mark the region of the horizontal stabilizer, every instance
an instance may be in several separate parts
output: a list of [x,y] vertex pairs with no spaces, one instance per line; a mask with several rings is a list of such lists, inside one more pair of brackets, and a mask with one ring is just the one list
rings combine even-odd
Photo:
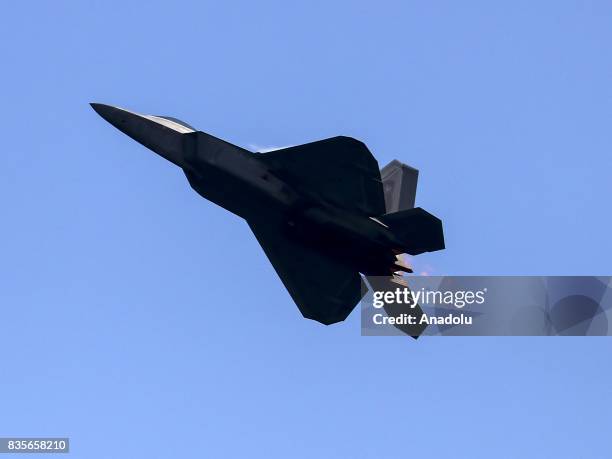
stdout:
[[[404,314],[409,314],[417,318],[414,324],[393,324],[394,327],[415,339],[419,337],[427,326],[421,323],[421,318],[424,314],[422,308],[417,303],[413,308],[409,305],[403,302],[389,301],[385,301],[383,307],[384,311],[388,317],[399,318]],[[368,282],[371,288],[375,292],[394,292],[397,288],[410,290],[407,281],[399,276],[383,277],[385,276],[366,276]]]
[[387,225],[397,238],[404,244],[401,248],[407,253],[413,255],[440,250],[445,248],[443,229],[441,220],[421,208],[417,208],[386,214],[377,218]]

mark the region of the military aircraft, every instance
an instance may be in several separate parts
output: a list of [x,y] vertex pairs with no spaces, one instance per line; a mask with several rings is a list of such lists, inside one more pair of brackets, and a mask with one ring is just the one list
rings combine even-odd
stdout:
[[110,105],[91,103],[92,108],[103,118],[122,132],[174,164],[182,168],[191,187],[204,198],[245,219],[303,316],[325,324],[332,324],[346,319],[367,290],[360,274],[399,280],[397,273],[412,271],[401,259],[400,255],[406,253],[413,255],[444,249],[442,221],[414,204],[418,171],[395,160],[380,170],[377,162],[364,143],[353,138],[340,136],[264,153],[254,153],[198,130],[173,117],[143,115]]

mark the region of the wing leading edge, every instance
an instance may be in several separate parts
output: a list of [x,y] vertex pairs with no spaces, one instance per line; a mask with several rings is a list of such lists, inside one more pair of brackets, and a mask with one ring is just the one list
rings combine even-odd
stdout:
[[386,210],[381,178],[378,163],[364,143],[352,138],[340,136],[261,154],[261,159],[269,165],[279,176],[322,199],[348,210],[371,216],[384,214]]
[[345,320],[363,296],[365,288],[360,275],[356,272],[319,252],[307,248],[292,240],[285,234],[281,225],[275,222],[248,222],[250,227],[274,268],[304,317],[328,325]]

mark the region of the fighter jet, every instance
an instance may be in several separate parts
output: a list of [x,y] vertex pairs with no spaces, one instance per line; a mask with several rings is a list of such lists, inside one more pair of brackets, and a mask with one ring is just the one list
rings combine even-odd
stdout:
[[173,117],[142,115],[114,106],[92,103],[93,109],[103,118],[125,134],[182,169],[191,187],[201,196],[246,220],[271,263],[304,317],[327,325],[345,320],[367,291],[362,276],[386,276],[393,281],[400,272],[412,272],[399,256],[405,253],[413,255],[444,249],[442,221],[414,204],[418,171],[395,160],[380,170],[377,162],[365,144],[353,138],[340,136],[264,153],[252,152],[200,131]]

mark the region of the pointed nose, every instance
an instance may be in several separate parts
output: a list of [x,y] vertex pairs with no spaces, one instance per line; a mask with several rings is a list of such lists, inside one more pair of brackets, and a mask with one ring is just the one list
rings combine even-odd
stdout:
[[107,115],[114,107],[107,105],[99,103],[90,103],[90,105],[99,115],[105,119],[106,119]]
[[90,103],[90,105],[98,115],[99,115],[105,120],[114,126],[123,131],[120,126],[126,122],[127,115],[138,116],[137,114],[109,105],[98,103]]
[[191,129],[187,129],[177,124],[156,116],[141,115],[121,108],[99,103],[90,103],[91,107],[104,119],[125,134],[166,159],[181,167],[184,166],[183,154],[184,148],[183,134],[194,131]]
[[145,120],[146,116],[142,115],[117,107],[105,104],[97,103],[90,103],[90,105],[98,115],[114,126],[121,130],[128,135],[132,135],[130,133],[125,131],[121,126],[129,122],[133,123],[138,120]]

